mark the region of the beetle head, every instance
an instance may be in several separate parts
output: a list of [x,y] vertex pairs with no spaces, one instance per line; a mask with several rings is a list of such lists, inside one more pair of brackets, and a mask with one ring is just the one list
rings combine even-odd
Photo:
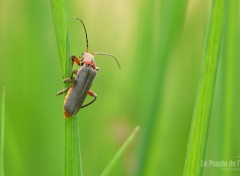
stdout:
[[82,53],[82,60],[85,65],[90,66],[95,70],[95,69],[98,70],[98,68],[97,68],[94,60],[94,56],[92,55],[101,55],[110,56],[115,59],[115,60],[117,63],[119,67],[120,68],[121,68],[119,63],[117,59],[118,58],[115,58],[112,54],[97,52],[93,52],[92,54],[88,53],[88,40],[87,31],[85,26],[82,20],[78,18],[74,17],[71,19],[75,19],[81,22],[83,26],[85,31],[86,41],[86,52]]
[[96,65],[94,60],[94,56],[92,54],[85,52],[83,53],[82,54],[82,58],[85,65],[90,66],[94,69],[96,69]]

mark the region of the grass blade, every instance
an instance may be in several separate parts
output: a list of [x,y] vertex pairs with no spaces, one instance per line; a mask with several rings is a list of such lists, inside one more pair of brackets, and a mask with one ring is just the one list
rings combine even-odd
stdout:
[[3,88],[2,101],[2,111],[0,119],[1,124],[0,122],[1,127],[0,134],[0,143],[1,141],[0,146],[0,176],[4,176],[4,134],[5,118],[5,87]]
[[82,168],[81,160],[80,145],[79,134],[78,127],[77,116],[74,116],[69,119],[65,119],[65,176],[81,176],[83,175]]
[[55,29],[56,36],[57,40],[58,49],[59,57],[61,68],[63,78],[65,78],[71,74],[71,69],[70,54],[69,37],[69,33],[67,17],[68,17],[67,12],[66,1],[64,0],[58,0],[60,1],[55,0],[51,0],[53,18]]
[[204,159],[205,151],[207,140],[208,130],[210,119],[212,105],[213,99],[216,76],[218,66],[219,58],[219,54],[221,42],[223,24],[224,4],[224,0],[212,0],[212,7],[206,46],[205,51],[205,61],[197,99],[196,98],[195,106],[190,134],[187,154],[186,158],[184,171],[184,175],[190,176],[195,175],[201,175],[202,173],[201,161],[205,160]]
[[[160,140],[163,133],[163,121],[169,121],[161,115],[164,105],[163,99],[164,95],[164,83],[168,72],[171,54],[180,35],[184,22],[187,4],[187,0],[175,0],[171,1],[167,0],[156,1],[152,0],[147,2],[146,0],[140,14],[144,13],[143,17],[140,18],[139,30],[142,31],[139,36],[140,40],[137,53],[138,55],[136,63],[137,63],[139,69],[135,80],[137,81],[135,90],[139,90],[143,94],[147,95],[141,102],[138,115],[137,116],[142,118],[142,138],[139,152],[137,175],[145,176],[146,175],[154,175],[155,173],[164,172],[163,165],[159,164],[162,160],[162,158],[158,156],[162,155],[162,151],[159,146],[162,141]],[[142,89],[138,86],[143,82],[148,84],[143,84]],[[144,70],[147,74],[143,74],[142,67]],[[152,33],[153,29],[157,31],[156,33]],[[139,61],[139,56],[141,56],[141,61]]]
[[237,0],[233,0],[229,1],[226,1],[226,7],[225,30],[224,36],[223,59],[223,73],[222,71],[223,81],[222,85],[223,89],[223,101],[222,99],[223,105],[222,103],[223,115],[222,113],[223,119],[224,129],[222,130],[224,134],[223,133],[223,138],[224,140],[221,139],[224,151],[223,152],[223,156],[224,160],[231,160],[233,155],[232,150],[232,146],[233,142],[232,139],[232,135],[234,111],[234,90],[236,75],[235,71],[236,71],[235,65],[237,65],[236,61],[237,57],[237,39],[236,37],[238,32],[237,28],[238,14],[239,1]]
[[112,159],[109,163],[105,168],[101,175],[101,176],[105,176],[109,175],[112,169],[116,163],[124,153],[129,145],[135,137],[140,128],[138,125],[131,134],[124,143]]
[[[69,38],[68,19],[67,21],[68,16],[66,2],[65,0],[51,0],[53,18],[55,29],[59,54],[60,64],[61,64],[62,76],[63,78],[70,77],[70,76],[72,69],[71,69],[70,50]],[[69,119],[65,119],[65,176],[81,176],[83,175],[82,170],[81,158],[80,145],[79,132],[78,125],[77,116],[73,116],[73,117]],[[68,86],[67,84],[64,86]]]

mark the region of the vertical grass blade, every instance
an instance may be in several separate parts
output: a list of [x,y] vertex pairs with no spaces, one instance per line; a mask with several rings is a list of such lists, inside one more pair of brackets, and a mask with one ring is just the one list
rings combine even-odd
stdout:
[[[71,66],[70,53],[69,38],[68,19],[67,21],[68,16],[66,2],[65,0],[51,0],[53,18],[55,29],[57,41],[59,56],[63,78],[70,77],[71,71],[72,71]],[[82,170],[80,147],[80,143],[78,125],[77,116],[73,116],[73,117],[69,119],[65,119],[65,176],[81,176],[83,175]],[[64,86],[68,86],[67,84]]]
[[79,134],[78,127],[77,116],[74,116],[69,119],[66,119],[65,122],[65,176],[81,176],[83,175],[82,168],[81,160],[80,145]]
[[233,133],[232,132],[233,127],[234,107],[234,91],[236,76],[236,70],[235,66],[237,63],[237,39],[236,37],[238,32],[237,27],[238,18],[238,14],[239,0],[232,0],[230,1],[226,1],[226,13],[225,24],[223,52],[223,65],[222,69],[223,83],[222,85],[223,89],[222,110],[223,108],[223,140],[221,139],[223,147],[223,159],[228,161],[232,159],[232,143],[233,145],[232,137]]
[[58,49],[59,57],[61,68],[63,78],[65,78],[71,74],[71,68],[70,55],[69,38],[68,19],[67,21],[68,16],[67,13],[66,0],[51,0],[53,19],[54,23]]
[[184,171],[184,175],[190,176],[195,175],[201,175],[203,167],[201,167],[201,163],[204,159],[206,147],[208,131],[214,92],[215,82],[219,59],[219,54],[221,42],[222,34],[223,23],[224,9],[224,0],[212,0],[212,6],[210,19],[208,29],[204,59],[205,59],[204,67],[203,67],[201,80],[200,82],[198,95],[195,103],[195,107],[193,115],[193,119],[190,134],[187,154],[186,158]]
[[105,168],[101,175],[102,176],[108,176],[110,173],[112,169],[116,163],[124,153],[129,145],[135,137],[140,128],[138,125],[131,134],[124,143],[121,147],[116,154]]
[[[143,97],[138,116],[142,118],[142,139],[139,151],[139,155],[137,175],[148,176],[160,172],[162,166],[158,165],[162,161],[159,156],[162,154],[162,150],[158,146],[161,137],[162,133],[162,122],[163,118],[160,114],[163,109],[163,104],[162,98],[164,94],[164,83],[170,60],[171,53],[175,44],[179,37],[184,23],[183,23],[185,16],[185,12],[187,4],[187,0],[177,0],[171,1],[167,0],[155,1],[149,0],[151,1],[146,1],[141,11],[140,11],[143,18],[141,16],[139,27],[140,33],[139,37],[140,39],[137,54],[138,54],[136,63],[137,63],[139,70],[136,77],[138,87],[136,89],[143,94],[148,95]],[[152,32],[154,28],[157,32],[156,33]],[[142,69],[142,68],[144,68],[144,73]],[[140,83],[142,86],[139,87]]]
[[1,126],[0,135],[0,176],[4,176],[4,131],[5,127],[4,129],[5,123],[5,87],[3,88],[2,101],[2,110],[0,120],[0,128]]

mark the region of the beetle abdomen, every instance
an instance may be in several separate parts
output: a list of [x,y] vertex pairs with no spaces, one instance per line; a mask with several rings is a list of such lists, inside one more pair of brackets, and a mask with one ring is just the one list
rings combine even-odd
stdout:
[[75,115],[80,109],[86,97],[88,92],[97,73],[97,71],[92,69],[92,68],[85,65],[83,65],[79,70],[77,76],[76,75],[75,81],[73,85],[69,90],[66,96],[64,103],[64,113],[66,117],[70,117],[71,115]]

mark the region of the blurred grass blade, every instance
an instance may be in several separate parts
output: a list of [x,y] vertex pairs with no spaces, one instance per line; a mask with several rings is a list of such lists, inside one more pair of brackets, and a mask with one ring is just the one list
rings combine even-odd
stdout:
[[0,143],[1,141],[0,146],[0,176],[4,176],[4,131],[5,127],[4,129],[5,123],[5,87],[3,88],[2,101],[2,111],[0,119],[0,128],[1,126],[0,135]]
[[101,176],[105,176],[109,175],[111,171],[116,163],[124,153],[129,145],[135,137],[140,128],[141,127],[137,126],[132,133],[127,139],[121,147],[116,154],[112,159],[110,162],[105,168],[101,175]]
[[201,163],[204,159],[206,147],[211,111],[213,99],[215,83],[219,59],[219,54],[221,42],[223,24],[224,8],[224,0],[212,0],[212,5],[210,21],[208,28],[208,34],[206,42],[205,55],[205,61],[203,70],[197,99],[196,98],[195,106],[189,140],[187,154],[186,158],[184,171],[184,175],[190,176],[195,175],[201,175],[203,167],[202,168]]
[[[55,29],[57,40],[58,49],[59,53],[59,57],[62,71],[62,77],[65,78],[70,76],[72,70],[71,67],[69,39],[68,20],[66,1],[64,0],[51,0],[53,18]],[[73,117],[69,119],[65,119],[65,176],[81,176],[83,175],[82,170],[81,158],[80,145],[78,125],[77,116],[73,116]],[[68,86],[67,84],[64,86]]]
[[[139,151],[139,155],[137,175],[153,175],[160,172],[164,174],[165,167],[159,163],[163,162],[160,156],[163,152],[159,146],[162,142],[161,139],[163,130],[163,121],[167,121],[170,119],[164,119],[160,114],[162,113],[164,104],[163,100],[164,94],[164,82],[169,68],[168,66],[173,49],[181,33],[184,22],[187,4],[188,0],[172,0],[174,1],[165,0],[157,1],[151,0],[145,2],[141,11],[140,11],[143,17],[140,17],[139,28],[141,32],[139,36],[140,39],[137,54],[142,57],[140,62],[138,56],[136,62],[138,66],[138,70],[136,78],[137,83],[135,89],[139,90],[141,94],[145,94],[141,102],[141,107],[137,116],[142,117],[142,139]],[[139,87],[139,86],[142,82],[148,83]],[[144,68],[144,72],[148,74],[143,74],[142,68]],[[154,28],[157,32],[156,33],[152,32]]]
[[223,57],[222,61],[223,67],[222,72],[223,80],[222,84],[223,90],[222,103],[223,114],[222,112],[223,122],[223,138],[220,139],[222,143],[224,151],[223,154],[223,160],[231,160],[233,155],[232,150],[232,143],[233,145],[232,137],[233,133],[232,132],[233,127],[234,107],[234,90],[236,78],[236,70],[235,65],[237,65],[237,49],[238,51],[237,44],[238,40],[237,38],[238,28],[237,24],[238,20],[238,16],[239,0],[233,0],[229,1],[226,1],[226,12],[224,38]]

